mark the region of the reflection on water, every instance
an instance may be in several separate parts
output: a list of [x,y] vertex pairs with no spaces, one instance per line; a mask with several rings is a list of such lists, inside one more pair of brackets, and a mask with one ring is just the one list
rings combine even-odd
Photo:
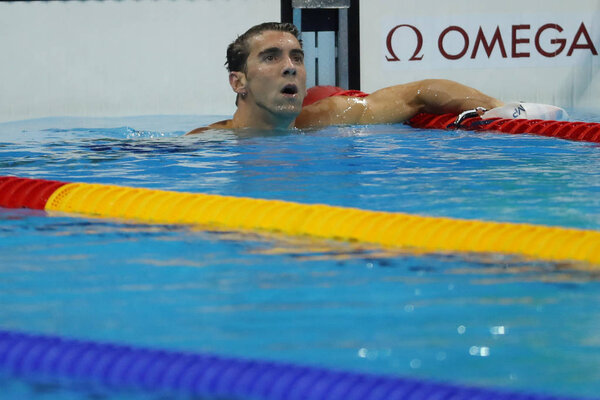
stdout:
[[[428,254],[406,249],[386,249],[360,244],[256,232],[235,232],[209,227],[196,228],[88,218],[76,218],[30,210],[0,210],[0,328],[156,347],[266,359],[517,390],[589,396],[600,394],[600,352],[599,269],[588,265],[550,263],[497,254]],[[193,137],[181,137],[181,133],[219,118],[144,117],[127,119],[51,119],[0,124],[0,168],[3,175],[113,184],[171,190],[276,199],[429,215],[600,229],[600,154],[596,145],[531,136],[412,130],[407,126],[345,127],[276,133],[213,131]],[[47,392],[62,399],[94,396],[88,393],[42,386],[35,389],[18,381],[0,382],[10,399]],[[101,394],[107,398],[119,398],[120,394]]]

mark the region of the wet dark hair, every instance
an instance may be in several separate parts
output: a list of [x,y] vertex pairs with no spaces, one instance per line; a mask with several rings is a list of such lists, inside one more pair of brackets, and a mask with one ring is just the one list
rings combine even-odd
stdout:
[[250,50],[248,43],[249,39],[254,36],[260,34],[265,31],[278,31],[287,32],[293,35],[299,42],[302,47],[302,42],[299,36],[299,31],[296,26],[290,23],[266,22],[252,27],[249,29],[228,46],[227,51],[227,59],[225,65],[229,72],[237,71],[242,72],[246,72],[246,65]]

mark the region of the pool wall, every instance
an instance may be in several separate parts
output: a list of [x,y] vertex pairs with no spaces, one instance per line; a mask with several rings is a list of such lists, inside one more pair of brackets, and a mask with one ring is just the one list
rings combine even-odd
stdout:
[[125,1],[0,2],[0,51],[3,61],[0,65],[0,89],[0,121],[5,121],[52,116],[112,116],[166,114],[231,114],[234,108],[235,97],[228,84],[225,63],[225,48],[244,28],[263,21],[280,19],[280,0],[172,1]]
[[[229,115],[234,111],[234,96],[229,87],[224,62],[225,48],[237,35],[258,22],[281,20],[283,5],[289,6],[290,0],[210,0],[141,1],[0,2],[0,53],[5,61],[1,64],[0,122],[52,116],[108,116],[176,114]],[[360,89],[370,92],[385,86],[426,78],[446,78],[460,81],[507,101],[522,100],[555,104],[567,108],[600,108],[596,95],[600,92],[600,3],[596,0],[576,0],[566,3],[556,0],[526,2],[511,0],[493,3],[483,2],[427,0],[422,2],[402,2],[387,0],[357,0],[348,3],[360,9],[360,28],[353,24],[348,27],[350,31],[360,29]]]
[[529,1],[507,0],[499,2],[475,2],[464,0],[448,2],[433,0],[425,0],[420,2],[380,0],[362,0],[360,4],[360,26],[373,29],[361,29],[361,87],[367,92],[396,83],[429,78],[444,78],[460,81],[507,101],[525,101],[555,104],[563,107],[600,108],[597,96],[600,91],[600,2],[596,0],[550,1]]

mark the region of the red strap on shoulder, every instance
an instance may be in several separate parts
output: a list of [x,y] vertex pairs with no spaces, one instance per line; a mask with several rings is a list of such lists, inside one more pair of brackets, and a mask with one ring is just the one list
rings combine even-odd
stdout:
[[368,94],[358,90],[346,90],[340,87],[325,85],[320,86],[315,86],[307,90],[307,94],[303,102],[303,106],[309,105],[327,97],[338,96],[363,97],[368,96]]
[[359,90],[345,90],[335,94],[335,96],[339,96],[358,97],[365,97],[369,95],[368,93],[363,92]]

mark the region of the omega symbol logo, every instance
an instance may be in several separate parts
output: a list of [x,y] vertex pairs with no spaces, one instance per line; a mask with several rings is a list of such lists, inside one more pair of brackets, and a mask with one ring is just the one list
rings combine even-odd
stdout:
[[390,30],[387,36],[386,42],[386,46],[390,56],[386,56],[386,61],[400,61],[393,48],[392,44],[392,40],[395,33],[398,29],[404,27],[409,28],[413,31],[416,36],[417,42],[415,49],[409,61],[418,61],[423,59],[423,55],[418,56],[422,48],[423,42],[423,38],[422,34],[419,29],[412,25],[406,24],[402,24],[396,26]]

